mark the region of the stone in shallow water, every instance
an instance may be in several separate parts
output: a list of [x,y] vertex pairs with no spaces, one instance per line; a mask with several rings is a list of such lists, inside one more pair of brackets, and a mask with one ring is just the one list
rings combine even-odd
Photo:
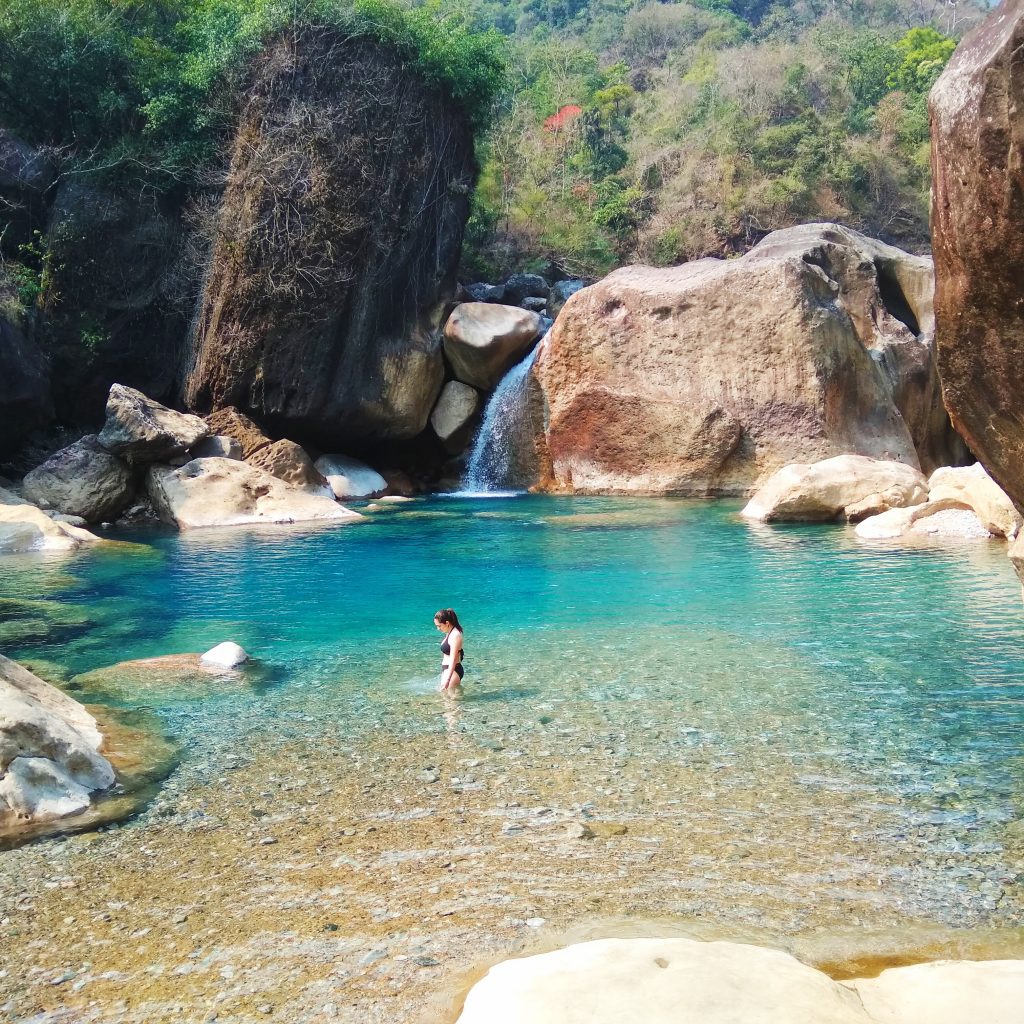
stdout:
[[201,664],[211,666],[232,669],[246,662],[249,656],[241,646],[233,642],[223,642],[203,654],[200,659]]
[[706,1024],[870,1024],[856,994],[782,951],[725,942],[704,943],[688,939],[608,939],[574,945],[553,952],[497,964],[470,992],[458,1024],[680,1024],[686,1020]]
[[213,694],[238,691],[239,687],[260,681],[265,673],[263,667],[248,668],[241,672],[202,663],[198,654],[192,653],[126,661],[76,676],[71,683],[72,687],[87,694],[122,699],[155,698],[172,702],[195,700]]

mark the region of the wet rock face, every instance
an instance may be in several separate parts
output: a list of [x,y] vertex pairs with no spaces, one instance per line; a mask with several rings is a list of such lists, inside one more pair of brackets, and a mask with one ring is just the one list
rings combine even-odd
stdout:
[[669,269],[627,267],[568,298],[531,373],[547,408],[539,444],[552,464],[548,487],[586,491],[623,491],[692,494],[746,493],[761,478],[790,462],[815,462],[848,452],[929,469],[939,462],[960,461],[958,444],[941,405],[931,349],[930,263],[836,225],[815,224],[773,233],[741,260],[708,259]]
[[49,422],[53,414],[50,387],[50,373],[47,361],[39,347],[25,335],[18,324],[4,315],[4,300],[11,295],[0,278],[0,408],[0,456],[12,453],[31,431]]
[[931,94],[933,193],[932,218],[936,280],[937,356],[945,402],[954,423],[974,453],[1020,509],[1024,506],[1024,232],[1024,171],[1021,164],[1024,121],[1019,105],[1024,75],[1024,1],[1005,0],[985,22],[961,43]]
[[282,434],[327,447],[346,442],[412,438],[423,430],[445,379],[439,334],[444,303],[451,295],[475,170],[470,125],[440,94],[414,77],[391,53],[371,42],[346,39],[329,30],[309,30],[273,43],[257,62],[234,144],[184,390],[187,405],[203,412],[232,404]]

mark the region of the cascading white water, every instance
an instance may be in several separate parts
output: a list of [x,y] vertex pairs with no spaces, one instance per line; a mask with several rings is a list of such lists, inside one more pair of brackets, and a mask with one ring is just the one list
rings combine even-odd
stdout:
[[526,411],[529,373],[544,342],[543,338],[529,355],[510,370],[502,380],[488,402],[482,423],[474,441],[462,486],[465,493],[502,492],[521,488],[524,482],[516,477],[516,458],[523,429],[523,415]]

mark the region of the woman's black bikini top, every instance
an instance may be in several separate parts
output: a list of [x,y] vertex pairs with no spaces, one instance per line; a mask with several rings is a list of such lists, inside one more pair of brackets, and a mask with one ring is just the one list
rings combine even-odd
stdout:
[[[445,655],[450,655],[451,649],[447,635],[440,645],[442,654]],[[459,661],[462,662],[464,655],[464,648],[460,648]]]

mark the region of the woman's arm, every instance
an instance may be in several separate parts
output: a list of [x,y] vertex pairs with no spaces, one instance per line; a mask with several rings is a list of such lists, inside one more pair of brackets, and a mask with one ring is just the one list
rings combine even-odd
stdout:
[[448,674],[442,685],[442,689],[448,689],[456,675],[456,668],[460,659],[462,648],[462,636],[461,631],[452,630],[448,635],[451,661],[448,670]]

